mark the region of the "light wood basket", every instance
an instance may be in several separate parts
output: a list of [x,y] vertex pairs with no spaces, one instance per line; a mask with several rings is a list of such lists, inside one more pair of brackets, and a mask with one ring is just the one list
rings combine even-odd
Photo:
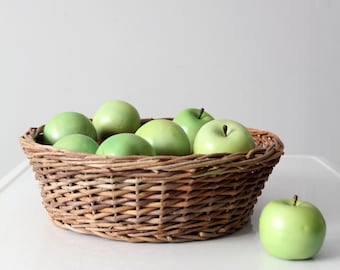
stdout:
[[211,239],[230,234],[242,228],[250,219],[255,205],[273,169],[283,154],[284,145],[278,136],[270,132],[253,129],[249,129],[256,143],[256,148],[244,154],[220,154],[206,155],[105,157],[92,154],[78,153],[57,149],[37,142],[43,131],[43,126],[36,128],[30,128],[20,139],[21,146],[32,167],[39,184],[43,204],[52,222],[58,227],[109,239],[131,242],[181,242]]

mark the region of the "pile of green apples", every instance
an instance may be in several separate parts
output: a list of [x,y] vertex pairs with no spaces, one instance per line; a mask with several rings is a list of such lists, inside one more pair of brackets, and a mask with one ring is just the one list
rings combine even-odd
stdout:
[[194,154],[233,153],[244,153],[254,148],[255,144],[252,136],[246,127],[239,122],[228,119],[216,119],[203,109],[193,108],[186,108],[179,112],[172,118],[154,118],[144,123],[137,109],[131,103],[121,100],[111,100],[101,105],[95,112],[91,119],[79,112],[62,112],[50,118],[44,127],[43,134],[43,142],[59,149],[109,156],[118,156],[141,155],[151,156],[156,155],[169,155],[180,156]]

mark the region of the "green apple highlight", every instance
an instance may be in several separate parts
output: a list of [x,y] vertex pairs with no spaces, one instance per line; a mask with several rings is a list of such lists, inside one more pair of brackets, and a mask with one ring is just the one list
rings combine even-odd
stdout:
[[98,138],[102,141],[108,137],[115,134],[122,133],[133,133],[141,126],[141,121],[139,113],[135,107],[129,103],[121,100],[112,100],[105,103],[98,108],[93,117],[93,124],[98,134]]
[[193,146],[194,140],[197,133],[200,128],[206,123],[214,119],[213,117],[202,108],[203,109],[192,108],[188,108],[181,111],[174,117],[173,121],[182,127],[189,139],[191,145],[191,149]]
[[262,210],[259,219],[259,236],[264,249],[270,254],[281,259],[292,260],[303,260],[313,258],[319,251],[323,244],[326,232],[326,222],[320,210],[314,205],[308,202],[298,200],[297,195],[292,199],[274,200],[268,203]]
[[97,142],[93,140],[94,139],[90,137],[82,134],[72,134],[64,136],[55,143],[53,145],[55,148],[67,150],[75,152],[79,152],[95,154],[97,150],[98,146]]
[[252,136],[246,127],[240,123],[232,120],[226,119],[215,119],[208,122],[201,127],[198,131],[195,138],[193,146],[193,153],[196,154],[230,153],[243,153],[247,152],[255,147],[255,144]]
[[166,119],[153,119],[140,127],[135,133],[135,134],[140,136],[149,142],[155,150],[156,155],[179,155],[177,156],[187,155],[191,153],[191,148],[189,139],[183,129],[177,124],[170,120]]
[[87,135],[97,141],[97,135],[96,130],[91,121],[84,115],[80,113],[76,112],[62,112],[50,118],[44,127],[43,136],[44,136],[43,141],[48,144],[53,144],[57,141],[64,136],[77,133]]
[[153,148],[146,140],[139,136],[131,133],[119,133],[121,134],[116,134],[109,137],[102,142],[98,148],[96,152],[97,155],[114,156],[144,155],[151,156],[155,155],[155,151]]

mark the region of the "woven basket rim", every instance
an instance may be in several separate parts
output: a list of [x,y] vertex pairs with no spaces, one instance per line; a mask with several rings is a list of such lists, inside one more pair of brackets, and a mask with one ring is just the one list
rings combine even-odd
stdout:
[[119,157],[113,156],[104,156],[88,153],[74,152],[66,150],[54,148],[52,145],[46,145],[36,141],[37,137],[42,135],[43,131],[44,125],[37,127],[32,127],[27,130],[24,135],[20,136],[19,140],[23,148],[27,148],[34,149],[38,156],[40,152],[45,154],[48,153],[62,157],[66,157],[75,162],[108,163],[114,170],[114,165],[118,164],[120,170],[123,163],[135,164],[135,167],[129,165],[126,169],[153,167],[154,170],[164,169],[172,167],[181,167],[181,164],[196,161],[198,163],[197,167],[201,167],[203,160],[207,160],[210,164],[212,159],[217,160],[229,161],[237,166],[243,162],[253,162],[257,159],[261,160],[269,158],[275,158],[284,154],[284,145],[280,138],[274,133],[269,131],[252,128],[248,128],[248,129],[254,138],[264,136],[270,138],[271,144],[265,146],[257,145],[252,149],[245,153],[235,153],[231,154],[227,153],[201,154],[191,154],[182,156],[166,155],[147,156],[141,155],[132,155]]

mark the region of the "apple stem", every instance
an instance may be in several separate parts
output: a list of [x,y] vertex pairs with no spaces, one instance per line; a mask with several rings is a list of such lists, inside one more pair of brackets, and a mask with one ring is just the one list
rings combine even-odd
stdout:
[[296,195],[294,195],[293,200],[294,198],[293,206],[297,206],[296,205],[298,199],[298,196]]
[[204,112],[204,108],[201,108],[200,113],[198,117],[198,119],[202,119],[201,118]]
[[227,125],[223,125],[223,128],[224,136],[227,136],[228,126]]

